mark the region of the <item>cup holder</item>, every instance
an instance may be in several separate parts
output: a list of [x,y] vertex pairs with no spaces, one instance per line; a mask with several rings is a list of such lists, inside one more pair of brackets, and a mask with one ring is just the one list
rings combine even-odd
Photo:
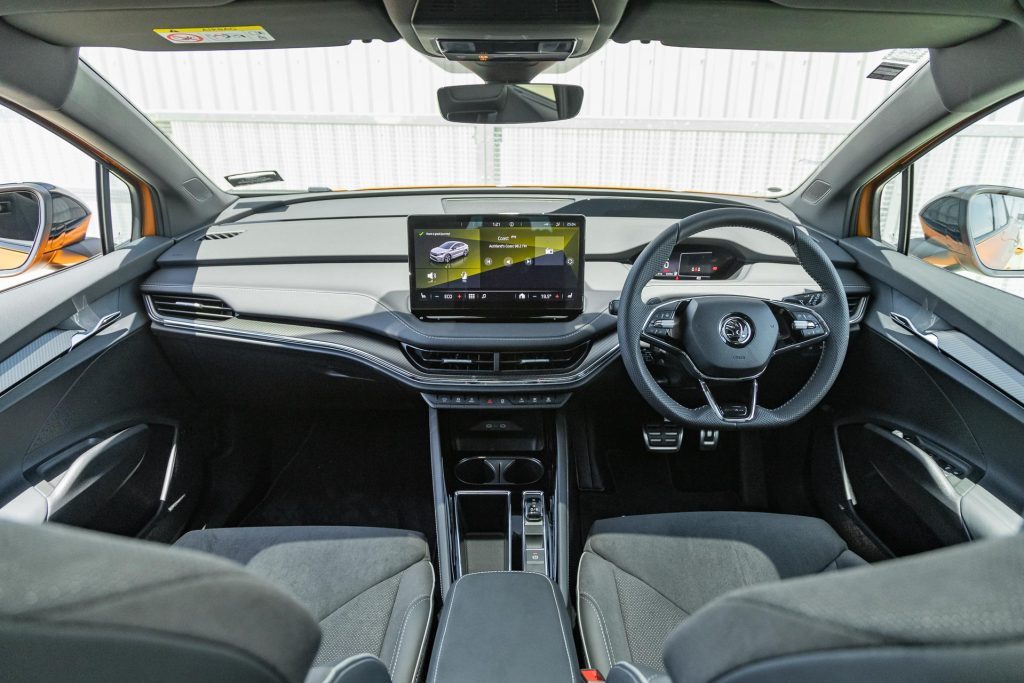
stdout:
[[524,457],[504,458],[478,456],[462,459],[454,466],[454,474],[457,480],[464,484],[477,486],[494,485],[511,485],[520,486],[533,484],[542,478],[545,470],[541,462],[534,458]]
[[474,457],[461,460],[455,465],[454,472],[456,478],[462,483],[472,485],[484,485],[496,483],[498,478],[498,465],[487,458],[483,457]]
[[544,473],[544,467],[539,461],[533,458],[517,458],[507,461],[502,472],[502,478],[505,483],[515,485],[525,485],[532,484],[540,480]]

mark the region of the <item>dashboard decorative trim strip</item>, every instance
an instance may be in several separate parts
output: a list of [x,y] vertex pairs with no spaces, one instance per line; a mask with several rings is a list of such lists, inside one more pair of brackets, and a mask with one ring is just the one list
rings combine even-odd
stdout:
[[[448,376],[424,374],[402,366],[376,354],[338,341],[322,338],[329,335],[356,337],[338,330],[286,323],[249,320],[237,318],[211,323],[164,317],[156,313],[147,295],[145,304],[150,317],[157,325],[169,331],[190,332],[204,337],[269,344],[309,351],[325,352],[346,357],[363,363],[418,391],[450,391],[457,388],[467,390],[498,391],[527,388],[561,390],[581,386],[618,357],[619,349],[616,335],[611,335],[593,342],[590,352],[581,365],[568,373],[509,377]],[[408,362],[397,346],[395,352],[402,362]],[[381,345],[386,342],[373,340]]]

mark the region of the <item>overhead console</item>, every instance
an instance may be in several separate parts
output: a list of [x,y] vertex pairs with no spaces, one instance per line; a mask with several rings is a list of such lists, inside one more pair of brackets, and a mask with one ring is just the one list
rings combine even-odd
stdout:
[[430,56],[459,62],[489,82],[530,81],[536,75],[558,62],[591,54],[605,43],[618,24],[627,4],[626,0],[528,0],[518,2],[494,2],[490,0],[460,0],[457,4],[446,0],[383,0],[390,18],[405,40],[416,49]]
[[429,215],[408,217],[411,309],[421,319],[461,318],[473,320],[545,320],[576,317],[583,311],[584,267],[584,216],[537,214],[496,214],[492,215]]

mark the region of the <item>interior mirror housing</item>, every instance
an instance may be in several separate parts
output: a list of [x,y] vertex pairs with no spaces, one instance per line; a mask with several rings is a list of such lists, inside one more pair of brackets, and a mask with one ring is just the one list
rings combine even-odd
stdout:
[[958,266],[983,275],[998,277],[1019,277],[1024,271],[1024,189],[995,186],[967,186],[952,190],[933,199],[920,210],[919,219],[924,237],[912,245],[911,254],[942,267]]
[[559,121],[576,117],[582,107],[583,91],[581,86],[525,83],[515,84],[488,83],[444,87],[438,90],[438,102],[442,116],[449,121],[461,123],[494,124],[515,124]]
[[63,250],[85,240],[92,212],[86,205],[69,193],[51,185],[38,183],[0,185],[0,278],[18,275],[43,262],[61,262]]

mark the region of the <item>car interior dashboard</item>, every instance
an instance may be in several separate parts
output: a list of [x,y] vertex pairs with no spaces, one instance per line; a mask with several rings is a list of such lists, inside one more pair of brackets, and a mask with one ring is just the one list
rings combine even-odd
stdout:
[[[346,377],[387,378],[422,394],[429,404],[474,407],[564,404],[570,392],[591,381],[618,358],[615,308],[631,265],[648,243],[676,221],[705,209],[737,202],[715,198],[662,199],[629,195],[562,195],[509,191],[483,194],[422,192],[397,197],[310,195],[297,199],[239,200],[217,223],[186,236],[159,257],[159,268],[141,286],[155,332],[165,338],[171,351],[188,355],[192,367],[214,362],[209,346],[248,344],[249,351],[283,350],[333,358],[332,373]],[[643,298],[652,303],[703,295],[744,295],[772,300],[813,297],[819,289],[785,243],[765,233],[740,227],[713,228],[676,247],[644,289]],[[847,292],[853,326],[862,314],[870,288],[853,269],[853,259],[830,239],[813,236],[836,266]],[[666,366],[659,371],[666,386],[686,385],[681,374]],[[282,362],[281,372],[301,374],[294,361]],[[655,348],[645,356],[654,367],[662,363]],[[764,202],[755,207],[783,213],[780,205]],[[238,355],[228,352],[225,363],[237,362]]]

